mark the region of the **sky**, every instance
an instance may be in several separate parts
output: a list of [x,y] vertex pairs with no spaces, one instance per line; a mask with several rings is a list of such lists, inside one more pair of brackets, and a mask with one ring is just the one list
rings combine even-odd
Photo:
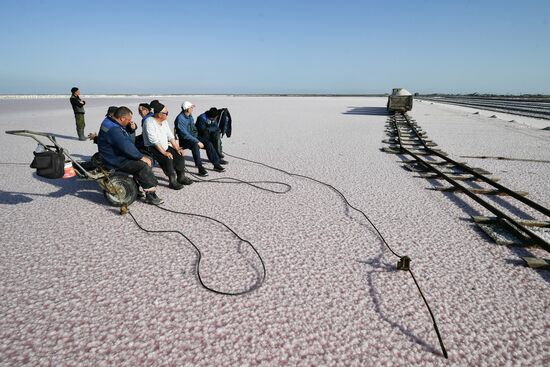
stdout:
[[3,42],[0,60],[0,94],[64,94],[77,85],[83,94],[118,94],[302,93],[355,94],[388,93],[394,87],[402,87],[417,93],[487,93],[512,94],[535,93],[550,94],[550,1],[436,0],[383,1],[349,0],[316,1],[294,0],[108,1],[69,1],[3,0],[0,27]]

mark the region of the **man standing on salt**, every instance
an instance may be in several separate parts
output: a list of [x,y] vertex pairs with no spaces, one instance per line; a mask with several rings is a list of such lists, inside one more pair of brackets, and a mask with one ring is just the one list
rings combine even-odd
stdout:
[[80,98],[80,89],[74,86],[71,90],[70,102],[72,106],[74,112],[78,137],[82,141],[86,140],[86,137],[84,133],[85,123],[84,115],[85,113],[84,106],[86,102]]

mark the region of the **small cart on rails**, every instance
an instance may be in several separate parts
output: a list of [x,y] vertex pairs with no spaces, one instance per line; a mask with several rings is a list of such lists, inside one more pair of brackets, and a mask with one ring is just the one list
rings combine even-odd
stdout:
[[387,106],[387,110],[389,113],[402,112],[406,112],[412,110],[413,100],[413,96],[410,92],[405,89],[401,88],[392,88],[392,94],[388,98]]

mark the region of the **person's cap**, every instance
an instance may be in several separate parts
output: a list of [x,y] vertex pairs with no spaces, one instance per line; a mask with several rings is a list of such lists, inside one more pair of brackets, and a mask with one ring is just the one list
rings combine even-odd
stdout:
[[110,106],[107,111],[107,115],[113,115],[114,113],[118,108],[117,106]]
[[74,93],[80,89],[78,87],[74,87],[72,88],[71,89],[71,93]]
[[188,101],[185,101],[181,106],[183,110],[186,110],[192,107],[195,107],[195,105]]
[[218,116],[219,113],[217,109],[218,108],[212,107],[207,111],[206,112],[206,116],[209,118],[214,118]]
[[151,102],[150,105],[153,110],[154,114],[158,114],[159,113],[164,109],[165,105],[164,105],[157,100],[155,100]]

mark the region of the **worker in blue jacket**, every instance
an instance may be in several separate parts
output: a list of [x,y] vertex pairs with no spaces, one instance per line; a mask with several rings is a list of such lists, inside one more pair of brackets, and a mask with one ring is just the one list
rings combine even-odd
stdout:
[[[133,142],[135,142],[135,132],[137,128],[137,125],[132,121],[126,126],[126,130],[130,136]],[[118,108],[117,106],[110,106],[107,111],[105,118],[102,122],[102,125],[108,118],[112,118],[114,113]],[[99,136],[95,133],[93,132],[89,134],[88,135],[88,139],[92,140],[94,144],[97,144],[97,136]]]
[[181,105],[182,111],[176,118],[174,122],[176,134],[178,138],[180,146],[186,149],[191,149],[195,165],[198,169],[198,174],[201,176],[207,176],[208,174],[202,164],[202,161],[200,155],[200,149],[205,149],[209,160],[213,165],[215,170],[219,172],[225,171],[224,169],[220,164],[220,159],[211,141],[210,140],[198,137],[198,132],[192,114],[194,106],[191,102],[186,101]]
[[[218,156],[221,157],[221,152],[219,151],[220,143],[220,130],[216,121],[217,116],[218,117],[219,113],[218,109],[212,106],[209,110],[198,116],[196,124],[196,128],[198,133],[198,137],[201,141],[206,140],[210,141],[214,147]],[[225,159],[220,158],[220,164],[229,164]]]
[[159,205],[163,202],[155,193],[158,182],[152,171],[152,159],[142,153],[135,147],[127,130],[127,126],[132,123],[132,114],[131,110],[124,106],[116,109],[112,116],[108,116],[102,123],[100,129],[97,139],[99,152],[102,163],[107,169],[115,169],[122,172],[132,174],[137,183],[144,189],[146,197],[145,201],[150,204]]

